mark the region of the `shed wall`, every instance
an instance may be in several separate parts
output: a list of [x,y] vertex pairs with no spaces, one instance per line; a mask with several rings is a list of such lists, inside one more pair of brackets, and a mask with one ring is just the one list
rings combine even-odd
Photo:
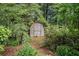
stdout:
[[30,36],[44,36],[44,28],[42,24],[38,23],[35,23],[31,26],[30,31]]

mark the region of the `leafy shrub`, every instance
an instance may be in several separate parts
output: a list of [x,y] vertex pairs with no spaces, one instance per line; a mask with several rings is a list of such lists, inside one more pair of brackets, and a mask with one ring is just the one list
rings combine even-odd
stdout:
[[10,39],[7,41],[7,45],[13,46],[17,46],[19,43],[19,41],[15,39]]
[[57,47],[56,51],[57,55],[64,56],[79,56],[79,51],[76,50],[68,46],[57,46]]
[[17,53],[18,56],[33,56],[37,55],[37,51],[34,49],[29,45],[24,45],[24,47],[19,51]]
[[28,34],[27,35],[28,30],[28,26],[23,24],[22,22],[22,24],[20,23],[16,24],[12,27],[12,34],[14,35],[10,36],[13,38],[10,39],[14,39],[19,42],[16,43],[20,42],[18,43],[21,44],[27,41],[29,41],[30,38]]
[[7,40],[11,33],[11,31],[7,28],[3,27],[5,26],[0,26],[0,44],[2,44]]
[[29,35],[25,32],[23,38],[23,43],[25,43],[29,41],[31,40],[29,39],[31,39]]
[[67,27],[55,25],[50,25],[52,26],[48,26],[46,30],[46,39],[44,45],[45,43],[45,47],[46,46],[51,50],[56,51],[57,46],[61,45],[65,45],[70,46],[78,50],[79,50],[79,46],[78,48],[79,44],[78,41],[79,43],[79,30],[75,29],[72,28],[72,29],[67,28]]
[[30,41],[30,38],[28,34],[26,32],[23,36],[22,40],[20,40],[20,37],[16,39],[13,37],[9,38],[9,40],[7,40],[7,45],[16,46],[20,44],[21,41],[23,44]]
[[46,31],[46,39],[44,45],[45,43],[45,47],[46,46],[50,49],[51,49],[55,50],[57,45],[61,44],[65,43],[64,42],[63,43],[64,39],[68,33],[69,32],[68,28],[63,27],[65,26],[61,26],[61,27],[56,25],[52,26],[51,25],[47,27],[45,31]]
[[0,45],[0,56],[5,50],[4,49],[4,45]]

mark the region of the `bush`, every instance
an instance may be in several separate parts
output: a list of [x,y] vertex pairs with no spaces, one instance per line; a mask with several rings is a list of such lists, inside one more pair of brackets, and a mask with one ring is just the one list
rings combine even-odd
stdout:
[[65,45],[70,46],[78,50],[79,50],[79,46],[78,48],[79,44],[78,41],[79,43],[79,30],[75,29],[70,29],[66,27],[63,26],[51,25],[52,26],[48,26],[45,32],[46,32],[46,39],[44,45],[45,43],[45,47],[46,46],[51,50],[56,51],[57,46],[61,45]]
[[19,51],[17,53],[18,56],[33,56],[37,55],[37,51],[34,49],[29,45],[24,45],[24,47]]
[[19,37],[15,39],[15,37],[13,37],[13,36],[8,39],[10,40],[7,40],[7,45],[16,46],[21,44],[22,42],[23,44],[30,41],[30,38],[28,34],[27,33],[23,33],[22,40],[21,39],[20,37]]
[[69,29],[64,27],[65,26],[61,26],[53,25],[54,26],[51,25],[47,27],[45,31],[46,33],[45,32],[46,36],[46,39],[44,45],[45,43],[45,47],[46,45],[49,49],[53,50],[51,49],[55,50],[57,45],[63,44],[65,39],[66,35],[68,35]]
[[25,32],[23,36],[23,43],[29,42],[31,39],[29,35]]
[[79,51],[76,50],[68,46],[57,46],[57,47],[56,51],[57,55],[64,56],[79,56]]
[[[11,29],[12,29],[12,35],[10,39],[14,39],[12,40],[16,39],[14,40],[19,41],[17,42],[16,43],[20,42],[18,43],[20,44],[25,43],[23,42],[29,41],[30,38],[28,34],[27,35],[28,31],[28,26],[22,23],[17,23],[19,24],[15,24]],[[14,43],[14,42],[13,41],[13,43]]]
[[15,46],[19,45],[19,41],[15,39],[10,39],[7,41],[7,45],[14,46]]
[[7,40],[11,33],[11,31],[7,28],[3,27],[5,26],[0,26],[0,44],[2,44],[7,43],[5,41]]
[[2,54],[5,50],[4,49],[4,45],[0,45],[0,55],[2,55]]

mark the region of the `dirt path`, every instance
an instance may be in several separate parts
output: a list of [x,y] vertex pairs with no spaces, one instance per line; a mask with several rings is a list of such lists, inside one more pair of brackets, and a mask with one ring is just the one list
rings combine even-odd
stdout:
[[31,46],[37,50],[38,54],[38,56],[54,56],[54,54],[49,50],[46,48],[38,46],[40,45],[32,44],[31,42]]
[[39,43],[40,42],[40,38],[32,38],[31,45],[31,46],[37,50],[38,54],[38,56],[55,56],[53,52],[52,52],[48,49],[44,47],[41,47]]
[[[37,50],[38,54],[38,56],[55,56],[55,54],[48,49],[44,47],[39,46],[42,45],[39,43],[43,40],[41,40],[42,37],[39,38],[33,38],[31,42],[30,41],[31,46]],[[6,56],[16,56],[16,52],[23,47],[21,46],[23,45],[20,45],[15,47],[11,46],[5,47],[5,50],[3,55]]]
[[19,46],[13,47],[14,46],[5,47],[5,50],[3,55],[6,56],[15,56],[17,51],[20,49],[21,49],[22,46],[20,44]]

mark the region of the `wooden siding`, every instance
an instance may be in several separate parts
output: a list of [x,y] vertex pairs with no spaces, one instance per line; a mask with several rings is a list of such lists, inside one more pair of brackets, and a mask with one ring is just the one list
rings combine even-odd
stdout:
[[38,23],[34,23],[34,25],[33,23],[30,29],[30,36],[44,36],[44,29],[42,24]]

